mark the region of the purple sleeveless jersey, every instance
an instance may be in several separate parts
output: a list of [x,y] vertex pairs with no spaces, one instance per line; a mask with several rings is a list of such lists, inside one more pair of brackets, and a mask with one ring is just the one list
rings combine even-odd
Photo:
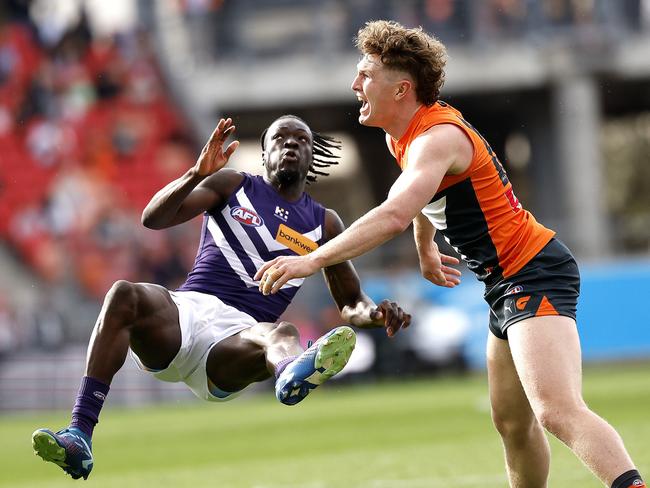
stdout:
[[185,282],[177,291],[194,291],[214,295],[227,304],[250,315],[260,322],[275,322],[287,307],[303,282],[304,278],[291,280],[276,294],[265,296],[260,293],[257,282],[253,281],[254,276],[263,263],[281,255],[303,254],[308,250],[323,243],[325,208],[305,193],[297,202],[287,202],[260,176],[254,176],[244,173],[244,180],[224,205],[211,209],[204,214],[201,240],[194,265]]

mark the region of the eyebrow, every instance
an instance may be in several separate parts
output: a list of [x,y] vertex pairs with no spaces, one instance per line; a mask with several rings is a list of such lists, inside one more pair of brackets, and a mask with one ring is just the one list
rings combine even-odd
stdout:
[[[295,130],[298,131],[305,133],[303,134],[311,135],[311,132],[299,127]],[[282,125],[277,127],[276,131],[281,129],[288,130],[292,130],[287,126],[282,126]]]

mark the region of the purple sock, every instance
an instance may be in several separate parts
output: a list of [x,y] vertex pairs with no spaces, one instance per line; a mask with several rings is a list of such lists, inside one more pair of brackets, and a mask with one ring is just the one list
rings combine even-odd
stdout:
[[91,377],[85,376],[82,379],[78,394],[72,412],[72,419],[69,427],[76,427],[91,437],[95,426],[98,422],[98,418],[107,394],[111,386]]
[[290,356],[283,359],[276,364],[275,369],[275,374],[276,380],[284,370],[288,364],[289,364],[295,360],[298,356],[299,355],[293,355],[295,356]]

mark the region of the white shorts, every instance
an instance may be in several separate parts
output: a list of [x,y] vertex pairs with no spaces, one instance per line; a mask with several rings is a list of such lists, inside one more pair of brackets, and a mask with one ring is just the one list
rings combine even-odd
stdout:
[[132,350],[131,355],[141,370],[150,372],[158,379],[169,382],[184,382],[197,397],[210,401],[224,401],[233,395],[228,392],[224,392],[214,387],[209,387],[206,369],[206,364],[209,352],[214,345],[231,336],[258,323],[253,317],[226,304],[215,296],[193,291],[168,292],[178,308],[181,333],[181,346],[174,359],[164,370],[152,371],[144,365]]

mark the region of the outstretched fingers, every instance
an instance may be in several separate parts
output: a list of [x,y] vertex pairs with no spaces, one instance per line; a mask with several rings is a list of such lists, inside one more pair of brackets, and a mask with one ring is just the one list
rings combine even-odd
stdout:
[[440,253],[440,259],[441,265],[439,269],[435,274],[435,280],[430,280],[440,286],[452,288],[460,284],[462,274],[460,270],[447,265],[447,264],[458,265],[460,262],[458,258]]
[[221,118],[213,130],[204,147],[204,151],[214,144],[221,136],[225,123],[225,119]]
[[223,141],[225,138],[225,134],[230,132],[235,129],[231,118],[225,119],[221,118],[211,136],[210,141],[215,142]]
[[213,131],[210,136],[205,146],[204,145],[204,150],[208,150],[212,149],[219,148],[223,145],[224,141],[234,132],[236,127],[233,123],[231,118],[223,119],[222,117]]
[[440,267],[446,281],[445,286],[450,287],[456,286],[456,285],[460,284],[462,274],[460,270],[442,265],[444,266]]
[[456,265],[460,264],[460,260],[458,258],[444,254],[440,253],[441,262],[447,264],[452,264]]
[[224,157],[228,160],[238,147],[240,143],[237,140],[230,143],[224,152]]
[[461,272],[454,268],[448,267],[443,265],[441,268],[435,271],[428,270],[423,273],[423,277],[435,285],[443,287],[452,288],[460,284],[461,280]]
[[227,163],[230,157],[239,145],[239,141],[234,141],[230,143],[224,151],[223,147],[225,140],[236,130],[231,118],[225,119],[221,118],[202,150],[196,164],[196,168],[200,176],[207,176],[214,173],[224,167]]

